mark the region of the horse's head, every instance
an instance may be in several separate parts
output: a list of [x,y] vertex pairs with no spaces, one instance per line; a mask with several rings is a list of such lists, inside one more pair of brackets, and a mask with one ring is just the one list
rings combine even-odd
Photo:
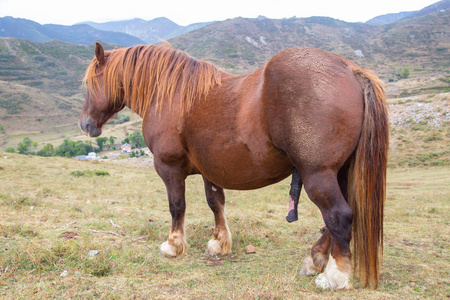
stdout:
[[104,73],[107,62],[111,52],[107,51],[105,52],[101,44],[97,42],[95,50],[95,57],[88,68],[84,79],[84,83],[86,87],[86,94],[78,124],[83,133],[92,137],[100,136],[102,132],[101,128],[113,115],[121,110],[125,106],[122,104],[118,104],[110,99],[110,98],[104,84]]

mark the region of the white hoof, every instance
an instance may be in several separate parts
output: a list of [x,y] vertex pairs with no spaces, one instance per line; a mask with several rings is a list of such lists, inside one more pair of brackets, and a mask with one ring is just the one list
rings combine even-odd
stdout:
[[220,246],[220,242],[217,240],[212,239],[212,240],[209,241],[207,245],[207,254],[212,255],[218,255],[222,253],[222,247]]
[[323,289],[329,289],[330,287],[329,282],[324,273],[319,273],[321,274],[318,274],[315,280],[317,286]]
[[169,244],[167,240],[166,242],[162,243],[160,247],[160,250],[161,254],[167,257],[172,258],[177,256],[175,247],[174,247],[170,245]]
[[324,289],[341,290],[349,290],[354,288],[350,282],[350,278],[349,274],[343,272],[338,269],[336,263],[335,259],[330,254],[328,262],[324,272],[318,275],[315,281],[317,286]]
[[311,255],[310,255],[303,260],[303,265],[301,269],[299,274],[303,276],[312,276],[316,274],[317,273],[316,268],[314,265]]

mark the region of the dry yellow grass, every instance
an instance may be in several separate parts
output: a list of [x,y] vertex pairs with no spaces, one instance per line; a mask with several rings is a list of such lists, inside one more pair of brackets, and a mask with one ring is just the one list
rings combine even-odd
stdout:
[[[188,255],[177,259],[168,259],[159,255],[159,246],[167,237],[171,220],[164,186],[154,170],[107,162],[90,162],[59,158],[44,158],[14,154],[2,154],[0,161],[0,298],[11,299],[45,298],[156,299],[350,299],[381,299],[444,298],[449,295],[449,224],[450,172],[448,168],[419,168],[390,170],[389,174],[386,213],[384,261],[380,286],[377,291],[357,289],[349,292],[322,291],[315,286],[313,278],[298,276],[302,261],[319,235],[319,230],[323,225],[319,210],[302,194],[298,222],[289,225],[284,219],[287,211],[289,180],[255,191],[227,191],[227,214],[233,238],[233,254],[225,257],[209,257],[204,252],[213,227],[213,216],[204,199],[202,179],[198,176],[190,177],[187,183],[187,215],[186,222],[189,247]],[[108,171],[106,176],[72,176],[72,171]],[[247,255],[242,249],[249,244],[256,246],[256,254]],[[99,250],[99,254],[93,257],[89,256],[89,250]]]

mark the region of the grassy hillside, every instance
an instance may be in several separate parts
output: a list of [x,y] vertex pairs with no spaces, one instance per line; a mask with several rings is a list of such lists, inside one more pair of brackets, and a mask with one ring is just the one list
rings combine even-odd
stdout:
[[4,129],[4,134],[0,133],[0,143],[5,143],[5,146],[12,145],[16,146],[18,142],[22,141],[23,137],[28,136],[41,143],[52,142],[56,138],[62,138],[67,135],[71,136],[77,132],[76,120],[79,115],[81,104],[83,99],[80,94],[69,97],[47,93],[41,90],[10,82],[0,81],[0,112],[2,116],[0,122]]
[[63,96],[72,96],[80,92],[81,79],[88,62],[93,58],[94,45],[85,46],[66,43],[55,40],[47,43],[38,43],[23,39],[0,38],[0,80],[36,88],[42,91]]
[[[308,254],[313,243],[318,239],[323,222],[319,211],[302,191],[298,222],[289,224],[284,219],[288,209],[289,180],[263,189],[252,191],[227,191],[227,215],[233,238],[233,255],[222,257],[205,256],[206,243],[212,236],[213,216],[204,198],[203,184],[199,175],[187,179],[187,206],[186,225],[189,248],[188,255],[177,259],[168,259],[159,255],[159,246],[167,237],[171,220],[164,186],[154,169],[146,169],[109,162],[92,162],[8,154],[0,157],[0,179],[2,186],[0,193],[0,294],[7,299],[28,298],[175,299],[197,298],[208,299],[414,299],[441,299],[447,297],[450,276],[448,265],[450,254],[448,216],[450,193],[448,168],[389,170],[385,222],[384,256],[379,289],[375,291],[358,289],[350,292],[336,292],[324,291],[316,287],[313,278],[298,276],[302,260]],[[256,246],[256,254],[247,255],[243,248],[250,244]],[[98,250],[97,255],[90,256],[90,250]]]
[[[48,142],[56,142],[66,137],[71,137],[79,133],[77,122],[84,97],[81,85],[83,75],[86,68],[93,56],[94,46],[73,45],[55,40],[47,43],[39,43],[20,39],[0,38],[0,124],[4,130],[0,134],[0,149],[14,146],[26,136],[38,141],[40,146]],[[112,48],[112,45],[104,44],[108,48]]]

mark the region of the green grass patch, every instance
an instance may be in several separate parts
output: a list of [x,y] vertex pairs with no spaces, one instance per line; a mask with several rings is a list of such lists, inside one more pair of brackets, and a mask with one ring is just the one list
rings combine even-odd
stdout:
[[85,177],[100,176],[107,176],[111,175],[106,171],[100,170],[95,170],[93,171],[89,170],[85,170],[81,171],[77,170],[78,171],[72,171],[70,174],[73,176],[78,177],[87,176]]

